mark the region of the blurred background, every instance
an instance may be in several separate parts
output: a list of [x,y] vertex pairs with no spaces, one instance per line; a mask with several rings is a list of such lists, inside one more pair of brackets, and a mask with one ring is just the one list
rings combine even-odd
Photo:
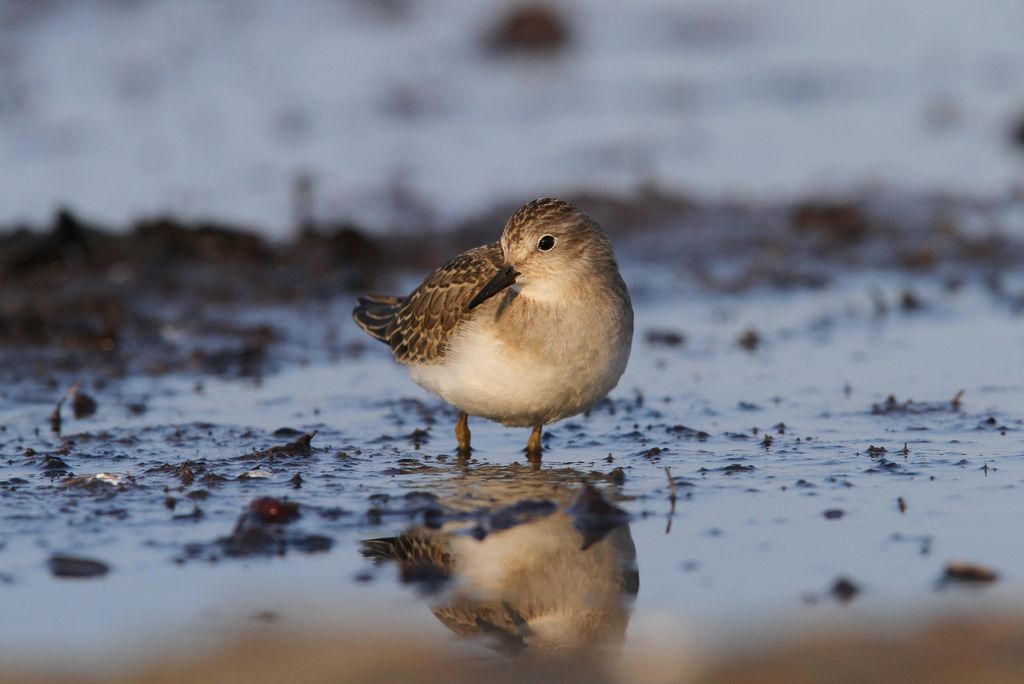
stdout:
[[4,0],[0,4],[0,225],[43,222],[61,203],[94,220],[119,226],[154,211],[243,223],[280,237],[301,210],[324,220],[350,219],[370,230],[443,226],[503,202],[581,190],[627,193],[648,185],[699,197],[758,200],[886,188],[992,197],[1020,191],[1024,156],[1024,6],[1016,0],[857,1],[779,0],[775,2],[678,0],[507,2],[455,0],[311,0],[283,3],[266,0],[86,0],[79,2]]

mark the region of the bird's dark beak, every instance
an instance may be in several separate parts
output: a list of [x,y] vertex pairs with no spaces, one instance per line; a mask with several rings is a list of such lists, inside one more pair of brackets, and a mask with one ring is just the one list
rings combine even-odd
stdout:
[[484,286],[473,298],[469,303],[467,309],[471,310],[515,283],[517,278],[520,274],[511,265],[504,265]]

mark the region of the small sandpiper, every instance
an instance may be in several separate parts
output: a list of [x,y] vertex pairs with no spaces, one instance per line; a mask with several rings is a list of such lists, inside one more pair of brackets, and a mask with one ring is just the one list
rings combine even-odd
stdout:
[[608,236],[593,220],[565,201],[545,197],[531,202],[516,211],[505,226],[499,241],[466,251],[429,275],[410,295],[361,297],[352,315],[360,328],[390,346],[396,359],[409,367],[413,381],[438,395],[461,412],[455,430],[461,453],[470,452],[469,415],[484,417],[509,426],[533,428],[526,451],[533,458],[540,458],[542,426],[588,410],[614,388],[627,365],[633,333],[633,312],[627,288],[621,277]]

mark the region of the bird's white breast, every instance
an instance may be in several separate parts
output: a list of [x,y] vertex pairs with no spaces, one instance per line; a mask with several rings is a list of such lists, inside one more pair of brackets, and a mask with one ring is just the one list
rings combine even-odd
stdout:
[[441,364],[410,366],[412,378],[425,389],[436,393],[461,411],[514,426],[533,426],[551,423],[589,409],[615,386],[628,361],[632,324],[613,316],[597,319],[565,313],[537,322],[541,333],[525,340],[503,333],[500,327],[505,322],[482,316],[466,323],[456,336]]

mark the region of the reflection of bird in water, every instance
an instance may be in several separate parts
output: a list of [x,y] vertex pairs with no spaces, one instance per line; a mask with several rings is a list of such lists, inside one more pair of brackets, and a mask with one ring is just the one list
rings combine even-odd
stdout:
[[[398,562],[403,580],[421,582],[436,588],[439,583],[452,580],[451,588],[437,595],[432,606],[435,616],[447,627],[460,636],[480,638],[491,647],[508,656],[574,654],[597,651],[616,651],[624,640],[632,602],[639,585],[635,548],[623,512],[609,504],[588,486],[573,507],[556,507],[549,502],[547,508],[536,498],[541,495],[563,504],[572,499],[572,490],[551,488],[538,490],[533,481],[531,503],[520,501],[505,509],[536,516],[513,527],[491,531],[482,539],[450,522],[437,531],[417,526],[396,537],[364,541],[364,555]],[[488,483],[473,488],[486,496],[509,489],[510,481]],[[616,511],[601,534],[593,535],[595,519],[583,520],[587,515],[608,515],[609,511]],[[579,530],[590,523],[589,541]]]

